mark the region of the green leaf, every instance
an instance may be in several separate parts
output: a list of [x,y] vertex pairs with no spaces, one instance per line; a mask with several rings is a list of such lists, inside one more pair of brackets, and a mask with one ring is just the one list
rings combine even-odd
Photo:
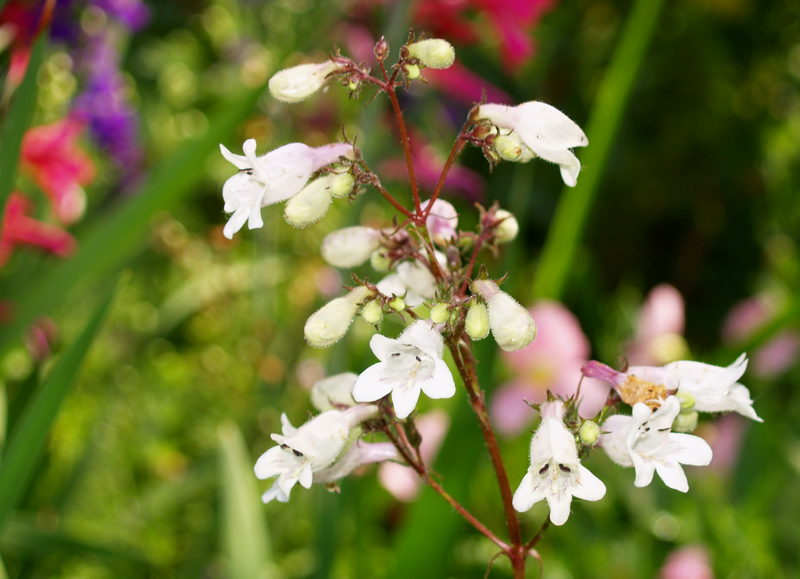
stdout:
[[581,153],[581,161],[584,168],[574,188],[565,187],[555,213],[542,253],[533,288],[536,299],[560,299],[575,257],[599,183],[647,49],[656,27],[663,0],[636,0],[627,21],[612,61],[601,83],[587,126],[588,147]]
[[221,109],[212,119],[204,135],[186,144],[151,170],[148,180],[137,193],[122,200],[108,214],[95,216],[95,227],[79,239],[79,250],[69,259],[48,264],[37,278],[37,284],[18,288],[17,294],[9,296],[16,299],[15,317],[0,337],[0,355],[4,354],[13,342],[37,316],[51,312],[63,302],[68,294],[64,288],[71,288],[86,280],[97,281],[110,278],[141,250],[147,234],[152,216],[158,212],[172,209],[194,191],[193,187],[202,177],[205,160],[253,109],[262,89],[255,89],[239,93],[236,99],[221,104]]
[[257,487],[251,459],[247,448],[238,427],[232,424],[227,424],[220,427],[218,435],[220,459],[222,503],[222,550],[227,560],[228,572],[226,576],[232,579],[260,579],[264,577],[270,560],[270,548],[267,529],[264,519],[264,506],[260,500],[260,493]]
[[11,433],[0,471],[0,529],[2,529],[7,519],[29,482],[38,459],[44,447],[47,436],[58,413],[61,404],[78,374],[81,365],[110,305],[116,284],[107,289],[107,293],[82,332],[66,351],[36,393],[21,417],[15,430]]
[[22,139],[32,120],[36,105],[37,83],[37,77],[47,42],[47,34],[42,33],[31,51],[28,65],[23,80],[13,95],[11,102],[8,108],[0,137],[0,216],[4,214],[6,202],[16,183],[16,179]]

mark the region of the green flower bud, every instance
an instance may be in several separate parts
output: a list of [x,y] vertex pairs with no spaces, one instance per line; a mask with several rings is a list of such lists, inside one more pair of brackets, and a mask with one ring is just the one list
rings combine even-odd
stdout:
[[453,46],[445,40],[441,39],[427,39],[408,45],[409,56],[417,58],[422,65],[433,68],[440,69],[448,68],[453,64],[455,57],[455,52]]
[[698,423],[699,415],[697,411],[681,412],[675,419],[672,426],[673,432],[688,433],[693,432]]
[[691,393],[687,391],[679,390],[676,395],[676,396],[680,402],[681,411],[685,411],[690,409],[694,407],[696,402],[695,397]]
[[373,252],[370,257],[370,263],[373,269],[379,272],[384,272],[388,271],[391,264],[391,260],[386,254],[384,249],[380,249]]
[[349,172],[336,175],[331,181],[330,188],[331,195],[335,198],[343,198],[348,196],[352,191],[355,181],[353,177]]
[[348,84],[348,89],[351,91],[355,91],[359,87],[359,83],[355,80],[351,80]]
[[600,433],[600,429],[597,423],[591,420],[587,420],[582,423],[579,432],[579,436],[582,443],[589,446],[593,446],[598,440]]
[[404,73],[407,79],[412,80],[416,79],[420,77],[420,71],[419,66],[412,64],[406,64],[404,68]]
[[480,340],[484,338],[488,335],[490,329],[489,316],[486,306],[477,300],[473,300],[468,311],[465,322],[465,330],[469,337],[474,340]]
[[371,325],[377,325],[383,320],[383,311],[379,300],[373,300],[364,305],[361,311],[361,315],[365,322]]
[[435,304],[430,313],[430,317],[431,321],[435,324],[439,324],[443,323],[447,321],[449,317],[448,304],[442,302]]
[[519,140],[507,135],[499,135],[494,139],[493,146],[498,155],[504,160],[513,162],[519,160],[522,156],[522,145]]
[[394,310],[399,312],[404,310],[406,306],[404,300],[400,297],[396,297],[387,304]]

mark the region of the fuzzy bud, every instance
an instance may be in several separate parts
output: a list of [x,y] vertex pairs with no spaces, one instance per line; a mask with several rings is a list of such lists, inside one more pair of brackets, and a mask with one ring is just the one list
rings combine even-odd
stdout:
[[493,142],[493,146],[496,153],[504,160],[514,162],[519,160],[522,156],[522,149],[523,145],[516,139],[507,135],[498,135]]
[[681,411],[685,411],[690,409],[694,407],[696,403],[696,400],[692,393],[683,390],[679,390],[676,395],[680,403]]
[[364,305],[361,312],[361,315],[365,322],[371,325],[377,325],[383,320],[383,311],[379,300],[373,300]]
[[589,446],[593,446],[597,441],[600,435],[600,429],[597,423],[591,420],[587,420],[582,423],[579,432],[579,436],[582,443]]
[[387,58],[389,50],[389,46],[387,41],[382,37],[376,44],[374,48],[374,53],[377,59],[381,61]]
[[487,311],[486,306],[477,300],[473,300],[468,311],[465,322],[465,330],[469,337],[474,340],[479,340],[483,339],[488,335],[490,328],[489,315]]
[[321,253],[326,262],[336,267],[347,268],[355,267],[367,261],[370,257],[380,246],[381,232],[368,227],[355,226],[342,229],[328,234],[323,240],[321,247]]
[[331,182],[336,176],[328,175],[316,179],[307,185],[296,195],[286,202],[284,215],[287,222],[297,228],[304,228],[317,222],[325,215],[332,201],[330,188]]
[[426,39],[407,46],[408,50],[410,56],[418,59],[420,63],[424,66],[437,69],[442,69],[450,67],[453,63],[455,58],[455,52],[453,46],[445,40],[441,39]]
[[515,239],[519,232],[519,224],[515,217],[508,211],[501,209],[495,212],[495,217],[498,221],[502,220],[499,225],[495,228],[495,239],[498,243],[503,244],[509,243]]
[[353,177],[350,173],[343,173],[335,176],[331,181],[330,188],[331,195],[335,198],[345,198],[352,192],[355,181]]
[[406,306],[404,300],[400,297],[396,297],[387,304],[394,310],[399,312],[404,310]]
[[675,419],[672,426],[672,430],[675,432],[684,433],[688,433],[693,432],[697,425],[699,416],[697,411],[691,411],[687,412],[681,412]]
[[435,324],[439,324],[443,323],[447,321],[449,317],[448,304],[441,302],[436,304],[435,304],[430,313],[430,317],[431,321]]
[[412,64],[406,64],[404,67],[404,73],[407,79],[414,80],[420,77],[420,70],[419,66]]
[[370,263],[373,269],[380,272],[385,272],[389,270],[391,263],[391,259],[386,255],[385,250],[379,249],[373,252],[370,257]]
[[482,296],[487,301],[489,321],[494,338],[500,347],[506,351],[515,351],[524,348],[535,339],[537,330],[535,322],[529,312],[508,294],[500,290],[492,280],[477,280],[472,283],[472,291]]
[[318,64],[304,64],[279,71],[269,80],[269,89],[273,97],[281,101],[289,103],[299,102],[306,99],[322,87],[326,81],[328,75],[339,69],[339,64],[329,60]]
[[363,303],[376,296],[376,291],[360,285],[345,296],[332,300],[309,317],[304,328],[305,339],[312,346],[318,348],[326,347],[335,343],[346,334],[358,309]]

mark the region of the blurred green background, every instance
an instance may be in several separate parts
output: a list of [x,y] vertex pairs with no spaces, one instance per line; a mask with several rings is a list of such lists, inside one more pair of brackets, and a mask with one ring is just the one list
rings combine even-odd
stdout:
[[[359,319],[340,344],[314,351],[299,337],[307,316],[338,292],[349,276],[324,264],[318,246],[326,233],[354,223],[379,224],[393,215],[372,189],[350,206],[338,202],[315,227],[297,231],[283,221],[280,206],[263,210],[265,228],[224,239],[221,185],[234,171],[218,152],[219,142],[238,153],[245,138],[257,138],[260,154],[294,140],[319,145],[336,140],[343,126],[358,142],[372,168],[399,155],[383,99],[365,108],[370,91],[354,102],[339,85],[296,106],[278,103],[263,89],[271,73],[306,59],[321,61],[336,43],[346,55],[363,37],[387,35],[395,52],[409,27],[429,31],[430,23],[414,24],[418,6],[411,2],[325,2],[309,0],[150,1],[147,25],[115,36],[126,100],[139,117],[142,169],[133,175],[110,162],[108,149],[85,140],[97,168],[84,221],[72,227],[80,250],[65,261],[21,250],[2,269],[2,297],[15,312],[0,328],[7,443],[0,465],[0,555],[11,578],[201,577],[218,578],[483,577],[494,548],[428,489],[412,504],[399,503],[376,482],[373,469],[342,481],[338,496],[318,487],[294,492],[289,505],[259,503],[266,485],[252,477],[252,463],[270,446],[285,411],[296,425],[308,415],[308,388],[323,375],[362,370],[374,361],[367,346],[372,330]],[[486,180],[480,203],[498,202],[517,215],[524,233],[496,257],[485,255],[492,276],[512,272],[505,289],[526,305],[541,297],[559,298],[579,319],[598,359],[614,364],[634,334],[636,313],[652,286],[674,284],[686,301],[686,340],[694,359],[723,365],[800,321],[800,184],[800,5],[794,0],[637,0],[559,0],[525,33],[536,40],[534,55],[512,70],[476,3],[464,3],[462,16],[486,33],[473,42],[454,42],[460,62],[519,102],[535,99],[555,105],[588,131],[590,147],[577,153],[585,165],[577,189],[564,191],[555,166],[501,164],[491,174],[478,149],[466,150],[461,162]],[[596,452],[587,464],[609,487],[602,502],[576,504],[567,526],[549,529],[539,546],[546,578],[656,578],[668,554],[683,545],[703,545],[717,578],[800,577],[800,517],[800,368],[793,364],[771,378],[744,377],[764,424],[748,424],[738,459],[729,470],[691,469],[687,496],[655,484],[636,490],[632,475]],[[436,464],[446,488],[500,536],[505,533],[499,494],[477,425],[460,390],[452,400],[422,403],[449,409],[453,423]],[[37,75],[33,126],[63,118],[85,81],[72,54],[91,31],[108,24],[102,4],[73,2],[59,10]],[[433,86],[416,87],[402,100],[410,123],[445,156],[469,106]],[[735,303],[754,295],[769,295],[773,321],[744,342],[722,345],[721,324]],[[46,314],[58,327],[51,354],[36,360],[22,340],[26,327]],[[490,392],[509,375],[488,340],[478,345],[482,386]],[[513,485],[528,465],[528,435],[501,444]],[[444,196],[460,210],[462,229],[474,226],[470,200],[453,190]],[[541,505],[520,517],[529,537],[547,513]],[[94,341],[89,322],[113,292],[111,307]],[[507,561],[498,560],[490,577],[512,576]],[[14,139],[11,128],[2,134],[4,157]],[[409,193],[399,181],[389,189],[406,201]],[[67,368],[88,346],[81,370]],[[383,331],[393,336],[400,327],[386,322]]]

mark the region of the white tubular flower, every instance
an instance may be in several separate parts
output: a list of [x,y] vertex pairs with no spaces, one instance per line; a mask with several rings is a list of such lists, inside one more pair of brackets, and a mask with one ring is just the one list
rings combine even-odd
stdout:
[[272,439],[279,445],[268,449],[257,461],[254,470],[258,479],[278,477],[272,487],[262,495],[262,500],[266,503],[276,498],[282,502],[288,501],[293,486],[298,482],[305,488],[309,488],[313,480],[313,474],[331,465],[345,449],[351,430],[367,420],[377,417],[379,413],[377,406],[367,405],[359,405],[344,411],[332,410],[321,414],[310,420],[298,428],[292,426],[285,414],[281,415],[282,427],[282,434],[271,434]]
[[[497,104],[485,104],[480,106],[475,120],[486,119],[499,128],[510,129],[536,156],[560,166],[562,178],[565,184],[572,187],[576,185],[581,166],[579,161],[570,150],[572,147],[586,146],[589,142],[580,127],[557,109],[545,103],[535,101],[531,101],[514,107]],[[510,152],[515,148],[509,144],[504,142],[503,147]]]
[[597,477],[580,464],[574,437],[563,423],[564,405],[561,400],[543,403],[541,407],[542,421],[531,442],[530,451],[531,465],[522,480],[513,498],[513,505],[516,510],[522,512],[527,511],[536,503],[545,498],[550,509],[550,521],[556,525],[563,525],[568,519],[571,503],[573,497],[591,501],[598,501],[605,495],[606,487]]
[[250,138],[243,144],[244,156],[235,155],[222,145],[220,147],[223,156],[238,168],[239,172],[227,180],[223,187],[224,211],[232,214],[223,231],[224,235],[230,239],[247,221],[249,229],[262,228],[261,208],[276,203],[290,199],[301,191],[314,172],[344,157],[352,158],[353,150],[351,145],[344,143],[332,144],[317,148],[313,148],[301,143],[288,144],[260,157],[256,157],[256,140]]
[[455,52],[453,46],[445,40],[433,38],[419,41],[406,46],[410,56],[418,59],[421,64],[427,67],[438,69],[444,69],[449,67],[453,64],[455,57]]
[[[430,213],[426,221],[426,226],[432,239],[439,244],[443,244],[455,238],[457,234],[458,220],[458,214],[454,207],[448,202],[438,198],[434,203]],[[426,210],[431,200],[427,200],[421,204],[421,210]]]
[[405,418],[414,410],[421,391],[431,398],[435,399],[452,397],[455,393],[455,386],[453,376],[442,358],[444,345],[441,336],[428,320],[419,320],[407,328],[396,340],[377,334],[372,337],[370,347],[380,362],[366,369],[358,378],[353,389],[353,398],[360,403],[379,400],[391,392],[393,405],[398,418]]
[[322,412],[335,409],[340,409],[343,407],[351,407],[357,405],[351,393],[357,378],[357,374],[350,372],[334,375],[318,381],[313,386],[310,393],[312,405],[318,410]]
[[634,466],[636,471],[635,486],[640,487],[647,486],[652,480],[656,471],[667,486],[681,492],[688,492],[688,482],[681,464],[701,466],[708,465],[712,458],[712,449],[703,439],[696,436],[671,432],[672,425],[680,410],[680,402],[675,396],[668,396],[657,410],[653,411],[645,404],[640,402],[633,405],[633,416],[616,415],[608,418],[601,427],[602,433],[599,443],[613,461],[624,467]]
[[628,368],[627,373],[652,382],[664,384],[669,391],[677,388],[678,393],[687,393],[692,395],[695,401],[693,410],[704,412],[722,412],[733,411],[760,422],[764,422],[755,412],[749,390],[738,381],[746,370],[748,362],[746,354],[742,354],[734,363],[727,367],[720,367],[693,361],[677,361],[660,368],[656,367],[636,366]]
[[295,227],[302,228],[312,225],[321,219],[327,212],[332,202],[331,185],[336,176],[335,174],[328,174],[312,181],[286,203],[284,214],[286,221]]
[[318,64],[304,64],[279,71],[269,80],[269,89],[273,97],[281,101],[289,103],[299,102],[306,99],[320,89],[326,83],[327,76],[339,69],[340,65],[329,60]]
[[342,268],[350,268],[359,266],[369,260],[372,253],[381,247],[381,231],[372,228],[360,226],[355,226],[342,229],[328,234],[323,240],[321,248],[322,258],[331,265]]
[[393,443],[369,443],[358,441],[338,460],[332,465],[322,470],[313,473],[313,483],[329,483],[345,477],[361,466],[368,464],[387,461],[403,461]]
[[346,334],[359,308],[367,301],[376,295],[375,291],[360,285],[345,296],[332,300],[309,317],[304,327],[304,336],[308,343],[315,348],[327,347],[335,343]]
[[[427,299],[434,299],[437,287],[436,278],[424,264],[416,261],[406,261],[397,265],[395,273],[385,277],[376,286],[381,293],[388,297],[396,296],[403,298],[407,306],[415,307],[421,304]],[[445,268],[446,258],[442,253],[436,251],[436,257],[441,267]]]
[[506,351],[515,351],[526,347],[535,339],[537,331],[536,324],[529,312],[508,294],[500,290],[492,280],[477,280],[472,283],[472,291],[482,296],[487,304],[490,324],[493,336],[500,347]]

